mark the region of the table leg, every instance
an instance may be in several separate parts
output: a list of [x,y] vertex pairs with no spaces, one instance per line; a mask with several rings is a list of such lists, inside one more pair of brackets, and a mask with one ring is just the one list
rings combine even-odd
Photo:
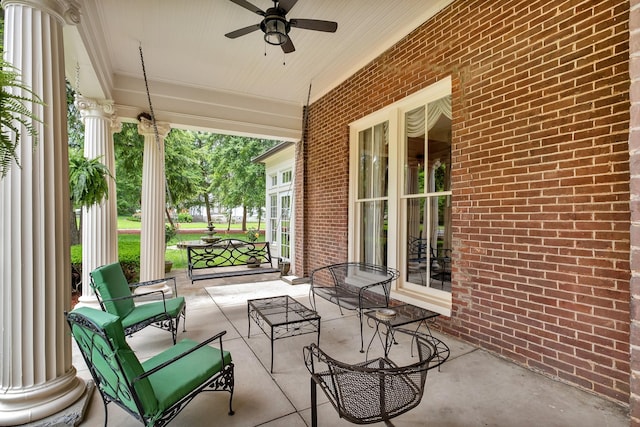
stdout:
[[247,338],[251,337],[250,336],[251,316],[250,318],[250,308],[249,304],[247,308],[248,326],[248,331]]
[[317,388],[316,383],[313,377],[311,377],[311,423],[312,427],[317,427]]
[[271,335],[270,339],[271,343],[271,359],[270,372],[273,373],[273,368],[274,350],[274,329],[272,325],[271,330]]

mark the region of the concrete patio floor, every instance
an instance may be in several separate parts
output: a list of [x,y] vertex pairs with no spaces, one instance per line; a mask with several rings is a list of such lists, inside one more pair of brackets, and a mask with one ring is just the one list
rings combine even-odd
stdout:
[[[179,332],[178,341],[185,336],[200,341],[222,330],[227,330],[223,345],[231,352],[235,366],[234,416],[227,415],[229,393],[201,393],[169,425],[176,426],[302,427],[310,425],[310,378],[303,361],[302,347],[315,341],[315,335],[303,335],[274,341],[274,374],[269,373],[271,352],[269,339],[252,323],[251,337],[247,338],[247,299],[287,294],[309,307],[308,284],[290,285],[280,280],[277,274],[203,281],[191,284],[183,270],[170,273],[178,278],[178,293],[187,299],[187,332]],[[617,404],[537,374],[448,336],[433,332],[451,348],[451,357],[437,370],[429,371],[424,399],[417,408],[392,420],[397,427],[412,426],[460,427],[465,426],[603,426],[614,427],[630,425],[627,409]],[[322,316],[320,347],[335,358],[351,363],[364,360],[364,355],[360,353],[359,323],[355,312],[346,312],[342,316],[337,307],[325,301],[318,300],[318,313]],[[171,345],[170,335],[166,332],[150,327],[127,339],[140,359],[144,359]],[[339,418],[319,389],[318,425],[334,427],[353,425]],[[99,393],[94,391],[82,426],[104,425],[104,412]],[[113,404],[109,404],[109,426],[138,426],[142,424]],[[390,358],[400,364],[411,361],[407,342],[392,347]],[[90,375],[74,343],[73,363],[82,378],[90,379]],[[373,329],[365,325],[365,347],[372,336]],[[374,341],[370,352],[379,352],[380,344]]]

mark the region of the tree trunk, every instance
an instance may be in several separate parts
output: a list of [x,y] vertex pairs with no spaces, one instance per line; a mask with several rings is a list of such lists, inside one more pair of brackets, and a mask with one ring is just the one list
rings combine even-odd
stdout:
[[175,228],[175,226],[171,217],[170,213],[169,208],[165,208],[165,212],[167,217],[167,219],[169,223],[172,228]]
[[243,206],[242,225],[242,230],[245,231],[247,230],[246,223],[247,225],[247,210],[246,206]]
[[[82,238],[81,229],[81,223],[79,227],[74,207],[73,208],[73,203],[69,203],[71,204],[70,209],[69,221],[70,229],[70,239],[71,245],[81,244],[81,236]],[[80,219],[81,222],[81,216]]]
[[206,220],[208,226],[211,222],[211,205],[208,194],[205,193],[204,195],[204,199],[206,214]]

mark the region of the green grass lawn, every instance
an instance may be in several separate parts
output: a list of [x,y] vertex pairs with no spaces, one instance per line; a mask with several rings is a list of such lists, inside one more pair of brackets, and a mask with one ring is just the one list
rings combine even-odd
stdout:
[[[187,263],[186,249],[175,249],[176,244],[187,241],[198,240],[203,236],[203,232],[198,231],[193,233],[179,233],[167,243],[167,247],[164,259],[173,261],[173,268],[187,268]],[[139,257],[140,240],[140,236],[137,232],[136,234],[118,234],[118,241],[119,253],[129,253],[133,251],[137,252]],[[222,238],[229,238],[246,240],[246,235],[241,230],[241,224],[231,224],[231,230],[227,231],[227,224],[216,224],[216,230]],[[141,223],[137,221],[133,221],[125,217],[118,217],[118,229],[141,229]],[[75,245],[71,247],[72,263],[82,263],[82,249],[81,245]],[[198,223],[180,223],[179,228],[183,230],[194,229],[206,229],[206,223],[202,222]],[[247,229],[257,228],[257,223],[247,223]],[[264,235],[262,235],[259,241],[264,241]],[[263,231],[265,227],[261,227]]]
[[[141,228],[141,222],[132,220],[128,217],[119,216],[117,222],[119,230],[128,229],[136,230]],[[177,223],[179,230],[196,229],[207,229],[207,222],[192,222],[190,223]],[[241,230],[243,224],[239,223],[235,223],[230,225],[230,230]],[[216,230],[227,230],[228,224],[214,224]],[[256,228],[258,227],[258,223],[248,222],[247,225],[247,229]],[[264,223],[261,224],[261,229],[264,229]]]

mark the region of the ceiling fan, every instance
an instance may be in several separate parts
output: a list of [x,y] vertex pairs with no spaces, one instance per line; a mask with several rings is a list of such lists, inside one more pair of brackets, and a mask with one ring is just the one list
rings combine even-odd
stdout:
[[234,3],[265,18],[260,23],[239,29],[226,34],[225,36],[232,39],[251,33],[259,29],[263,31],[264,35],[264,40],[268,43],[274,45],[280,45],[284,53],[290,53],[296,50],[289,36],[289,32],[292,27],[303,29],[327,32],[336,32],[338,24],[336,22],[311,19],[293,19],[287,20],[286,15],[297,2],[299,0],[273,0],[274,6],[264,11],[252,4],[246,0],[229,0]]

